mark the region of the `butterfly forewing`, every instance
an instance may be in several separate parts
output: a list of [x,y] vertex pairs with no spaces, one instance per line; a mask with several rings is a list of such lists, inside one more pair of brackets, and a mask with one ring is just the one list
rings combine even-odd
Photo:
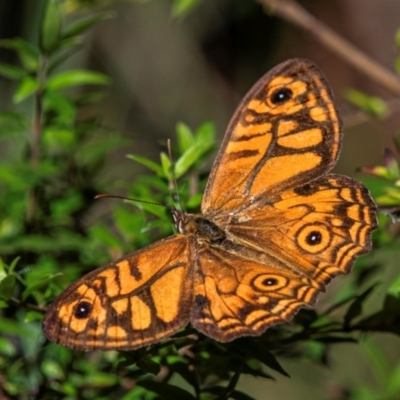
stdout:
[[208,216],[248,207],[257,196],[275,193],[311,180],[329,171],[337,160],[341,142],[341,123],[333,101],[333,97],[322,73],[314,64],[308,61],[294,59],[281,64],[274,68],[258,81],[241,102],[228,127],[224,139],[217,156],[203,197],[202,212]]

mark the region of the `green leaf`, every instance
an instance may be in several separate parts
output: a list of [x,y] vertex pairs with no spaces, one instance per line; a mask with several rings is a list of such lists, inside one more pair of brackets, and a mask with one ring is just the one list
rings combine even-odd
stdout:
[[161,166],[160,166],[156,163],[146,157],[133,154],[127,155],[127,157],[145,166],[155,172],[156,172],[157,175],[162,176],[163,176],[163,170]]
[[0,111],[0,137],[5,137],[14,135],[19,134],[25,134],[29,126],[29,123],[26,116],[20,113],[11,111]]
[[20,323],[16,321],[2,317],[0,317],[0,332],[10,334],[12,334],[24,337],[30,337],[32,333],[28,326],[27,325],[23,325]]
[[99,73],[81,69],[75,69],[61,72],[53,76],[47,81],[46,86],[47,90],[58,90],[73,86],[92,84],[106,85],[110,83],[110,79],[106,75]]
[[395,67],[398,74],[400,74],[400,57],[396,57],[395,62]]
[[364,302],[367,298],[369,295],[377,285],[375,283],[358,296],[356,298],[353,302],[349,307],[344,318],[344,325],[345,327],[349,327],[354,318],[358,317],[362,312],[362,307]]
[[60,40],[58,53],[51,58],[48,67],[47,71],[49,75],[72,56],[82,49],[82,44],[83,40],[79,37],[75,37],[71,39],[66,39]]
[[197,209],[200,207],[201,202],[203,195],[204,194],[198,193],[190,198],[186,203],[186,204],[188,208]]
[[163,152],[160,155],[161,164],[163,173],[163,176],[167,177],[168,181],[172,179],[172,173],[171,168],[172,166],[171,161],[168,155]]
[[203,122],[197,129],[195,134],[196,140],[196,141],[203,142],[207,143],[210,148],[215,144],[215,128],[213,123],[209,122]]
[[244,393],[241,391],[235,390],[230,393],[230,398],[236,400],[254,400],[256,399],[250,396],[245,393]]
[[400,47],[400,28],[398,28],[395,34],[395,42],[398,47]]
[[345,94],[346,99],[366,112],[374,116],[381,117],[381,118],[385,117],[388,113],[387,107],[385,102],[381,98],[373,96],[370,96],[360,91],[353,89],[348,89]]
[[17,89],[16,90],[13,96],[13,102],[16,104],[20,103],[28,97],[32,95],[39,89],[40,85],[39,81],[29,76],[26,76],[21,82]]
[[175,165],[175,173],[177,179],[189,170],[188,169],[200,159],[202,155],[203,155],[214,145],[209,141],[196,141],[194,145],[187,149],[177,161]]
[[399,363],[390,374],[388,381],[387,388],[388,388],[388,392],[393,395],[393,398],[400,397],[400,363]]
[[16,51],[23,66],[27,71],[34,72],[38,71],[39,65],[39,61],[40,55],[38,49],[27,42],[21,39],[8,39],[6,40],[0,40],[0,47],[4,47]]
[[51,127],[45,129],[42,135],[42,142],[46,147],[47,150],[53,153],[57,152],[61,153],[65,153],[65,151],[71,149],[74,144],[75,144],[76,140],[75,136],[75,132],[71,130]]
[[24,322],[41,321],[43,318],[43,313],[41,313],[37,311],[28,311],[26,314],[25,319],[24,317]]
[[161,366],[157,363],[153,361],[150,357],[142,357],[137,360],[137,365],[143,372],[150,373],[156,375],[160,372]]
[[[206,389],[206,392],[212,393],[218,399],[224,399],[245,400],[256,400],[256,399],[240,391],[236,390],[231,391],[227,392],[227,388],[220,386],[215,386],[208,389]],[[229,395],[229,397],[226,396]]]
[[59,41],[61,32],[61,27],[62,21],[60,12],[59,7],[58,0],[47,0],[41,22],[40,21],[39,41],[39,45],[44,54],[48,54],[52,52],[56,47]]
[[13,341],[8,338],[6,338],[0,337],[0,354],[6,355],[10,357],[15,356],[17,352],[15,345],[11,342]]
[[102,224],[98,224],[92,227],[91,232],[92,237],[96,239],[98,241],[107,246],[107,248],[114,248],[118,249],[120,246],[120,240],[111,232],[109,228],[108,228]]
[[400,298],[400,275],[398,275],[392,282],[388,289],[387,290],[387,294],[396,298]]
[[172,9],[172,14],[175,16],[179,16],[179,17],[183,16],[192,10],[200,1],[201,0],[175,0]]
[[22,68],[3,63],[0,63],[0,75],[1,75],[9,79],[15,80],[19,80],[23,79],[26,75],[26,71]]
[[68,26],[64,31],[62,35],[63,38],[68,38],[86,32],[87,30],[101,21],[115,17],[115,12],[104,12],[85,18],[81,19]]
[[235,347],[247,356],[254,358],[267,366],[272,369],[278,372],[287,377],[290,375],[284,370],[275,357],[268,349],[266,346],[257,341],[252,338],[239,338],[231,345]]
[[3,299],[8,300],[13,296],[16,279],[14,275],[9,275],[4,278],[4,279],[0,281],[0,295]]
[[[70,126],[72,121],[74,121],[76,116],[77,108],[72,100],[62,92],[56,91],[47,91],[44,96],[43,103],[45,111],[54,111],[55,114],[53,124],[58,125],[66,126]],[[55,130],[64,129],[59,126],[49,127],[49,129]]]
[[159,382],[147,380],[137,381],[137,385],[146,388],[146,389],[159,395],[163,399],[172,399],[189,400],[193,400],[196,398],[185,390],[173,385],[162,382]]
[[179,149],[181,153],[183,153],[187,150],[192,146],[193,146],[195,141],[194,136],[190,128],[185,124],[181,122],[179,122],[176,127],[177,136]]
[[89,386],[96,387],[109,387],[116,384],[118,381],[118,376],[117,374],[102,372],[94,371],[87,375],[86,375],[84,384]]
[[55,277],[62,275],[59,273],[57,274],[52,275],[40,280],[40,281],[33,284],[32,284],[25,289],[22,294],[22,300],[24,301],[33,293],[38,290],[46,287],[49,282],[55,279]]
[[56,379],[57,380],[65,379],[65,376],[64,371],[61,365],[57,362],[53,360],[49,359],[45,359],[42,363],[41,365],[41,369],[45,377],[46,377],[51,380],[52,380]]
[[6,277],[7,275],[7,267],[4,263],[2,259],[0,257],[0,281]]

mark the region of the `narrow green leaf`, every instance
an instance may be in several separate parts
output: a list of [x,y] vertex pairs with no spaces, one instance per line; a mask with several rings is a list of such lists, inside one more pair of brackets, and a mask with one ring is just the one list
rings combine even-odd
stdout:
[[243,392],[242,391],[234,390],[234,391],[230,393],[230,398],[236,400],[256,400],[255,398],[250,396]]
[[376,286],[376,284],[373,284],[361,294],[357,297],[349,307],[344,318],[344,325],[345,327],[349,327],[352,321],[361,314],[362,310],[362,307],[364,302]]
[[81,34],[87,31],[87,30],[101,21],[115,17],[115,12],[104,12],[85,18],[81,19],[75,22],[69,26],[65,29],[62,35],[63,38],[67,38]]
[[13,296],[16,280],[14,275],[9,275],[4,278],[4,279],[0,281],[0,295],[3,299],[8,300]]
[[194,387],[197,383],[196,377],[188,368],[188,363],[186,362],[182,362],[182,358],[177,356],[177,360],[171,360],[171,356],[170,355],[167,359],[168,363],[168,367],[176,374],[181,376],[188,384]]
[[388,289],[387,290],[387,294],[396,298],[400,298],[400,275],[398,275],[392,282]]
[[206,153],[214,144],[209,141],[196,141],[194,145],[187,149],[177,161],[175,165],[175,170],[176,178],[178,178],[188,171],[189,168],[200,159],[202,155]]
[[400,28],[398,28],[395,34],[395,42],[398,47],[400,47]]
[[60,38],[62,21],[58,1],[56,0],[47,0],[40,24],[39,39],[39,45],[41,49],[45,54],[49,54],[56,48]]
[[185,390],[173,385],[166,383],[147,380],[137,381],[137,385],[138,385],[147,389],[148,390],[157,394],[162,398],[167,399],[193,400],[196,398]]
[[193,146],[195,141],[194,138],[193,134],[190,128],[185,124],[181,122],[179,122],[176,127],[177,136],[179,149],[181,153],[185,152],[187,150],[192,146]]
[[17,89],[16,90],[13,96],[13,101],[16,105],[17,104],[21,102],[27,98],[32,95],[39,89],[40,85],[39,81],[29,76],[26,76],[21,82]]
[[252,338],[242,338],[235,341],[232,345],[236,347],[247,356],[253,357],[270,368],[278,372],[287,377],[290,375],[284,370],[275,357],[268,349],[266,346],[257,341]]
[[400,396],[400,363],[397,364],[397,365],[392,371],[389,377],[387,386],[389,394],[390,394],[394,397],[391,398],[399,398]]
[[80,38],[74,37],[74,40],[66,39],[60,41],[59,46],[60,50],[51,58],[47,70],[49,75],[53,73],[57,68],[65,62],[72,56],[83,48],[82,42],[84,41]]
[[23,79],[26,75],[26,71],[22,68],[3,63],[0,63],[0,75],[1,75],[9,79],[15,80],[19,80]]
[[173,16],[181,17],[190,12],[200,1],[201,0],[175,0],[173,5],[172,12]]
[[158,164],[147,158],[142,156],[131,154],[126,156],[129,158],[143,165],[157,173],[157,174],[161,176],[163,175],[163,171],[162,167],[158,165]]
[[39,66],[39,62],[40,54],[37,48],[33,46],[29,43],[21,39],[8,39],[4,40],[0,40],[0,47],[4,47],[16,51],[23,66],[27,71],[34,72],[38,70]]
[[357,340],[349,336],[341,336],[337,335],[337,336],[332,335],[330,336],[326,335],[328,336],[317,337],[314,339],[320,342],[325,344],[338,343],[357,343]]
[[209,122],[205,122],[200,125],[196,131],[195,135],[196,141],[203,142],[207,143],[209,147],[213,146],[215,143],[215,127],[213,123]]
[[4,263],[2,259],[0,257],[0,281],[6,277],[7,275],[7,267]]
[[167,177],[168,181],[172,179],[171,166],[172,166],[171,161],[167,154],[166,154],[162,152],[160,155],[162,170],[163,172],[163,176]]
[[11,263],[9,267],[9,273],[13,273],[21,257],[19,256],[15,258],[14,258]]
[[150,373],[156,375],[160,372],[161,366],[157,363],[153,361],[150,357],[143,357],[139,359],[138,359],[136,364],[143,372]]
[[400,57],[396,57],[395,62],[395,67],[398,74],[400,74]]
[[25,301],[31,294],[40,289],[46,287],[49,282],[53,280],[57,276],[63,275],[61,274],[63,273],[59,273],[47,277],[43,279],[36,283],[32,284],[25,289],[22,294],[22,300]]
[[385,117],[388,112],[386,104],[381,98],[375,96],[371,96],[364,93],[360,91],[353,89],[348,89],[345,94],[345,96],[349,101],[357,106],[366,112],[374,116],[381,117]]
[[46,84],[46,88],[50,90],[58,90],[73,86],[77,86],[81,85],[92,84],[106,85],[110,83],[110,79],[106,75],[99,73],[81,69],[75,69],[61,72],[53,76],[48,80]]

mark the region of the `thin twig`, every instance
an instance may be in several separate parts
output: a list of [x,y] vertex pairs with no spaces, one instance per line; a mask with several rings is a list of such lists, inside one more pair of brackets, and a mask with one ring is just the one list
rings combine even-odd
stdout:
[[47,308],[28,303],[25,303],[16,298],[13,297],[9,299],[9,301],[20,307],[35,311],[42,313],[45,313],[47,309]]
[[383,86],[390,91],[399,95],[400,93],[400,80],[397,75],[393,73],[372,59],[352,44],[347,41],[326,25],[307,12],[303,7],[293,0],[257,0],[262,4],[270,9],[276,14],[285,19],[307,30],[317,39],[323,44],[354,66],[360,71]]

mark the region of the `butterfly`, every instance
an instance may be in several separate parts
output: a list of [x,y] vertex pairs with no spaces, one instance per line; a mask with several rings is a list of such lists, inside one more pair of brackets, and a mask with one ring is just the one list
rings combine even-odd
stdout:
[[171,207],[171,214],[178,233],[125,256],[84,276],[68,287],[48,309],[43,322],[43,330],[48,339],[67,347],[80,350],[130,350],[154,343],[173,334],[190,322],[197,330],[220,342],[228,342],[245,335],[261,335],[268,327],[291,320],[300,308],[314,305],[318,295],[336,275],[348,273],[357,257],[368,252],[371,247],[371,231],[377,227],[375,204],[364,186],[350,177],[329,173],[338,159],[342,140],[341,122],[329,87],[321,71],[310,60],[292,59],[278,65],[263,76],[250,90],[241,102],[231,120],[211,171],[201,204],[201,214],[190,214]]

